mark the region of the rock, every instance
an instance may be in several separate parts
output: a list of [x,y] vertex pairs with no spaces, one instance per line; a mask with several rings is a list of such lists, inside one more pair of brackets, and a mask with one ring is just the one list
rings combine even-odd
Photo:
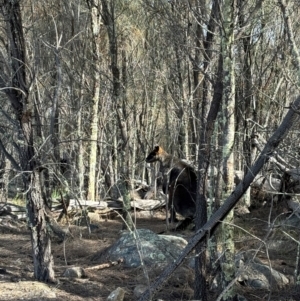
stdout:
[[88,215],[89,219],[90,217],[90,221],[91,223],[95,222],[96,223],[101,221],[99,214],[94,212],[89,212]]
[[294,197],[286,200],[287,203],[289,208],[293,210],[293,214],[289,215],[285,220],[283,223],[284,226],[288,226],[295,227],[299,228],[300,224],[300,203],[297,197]]
[[289,208],[293,210],[293,212],[298,216],[296,217],[300,218],[300,203],[297,197],[295,197],[293,198],[287,199],[287,204]]
[[114,291],[110,293],[106,300],[109,301],[123,301],[125,293],[125,290],[119,287],[118,288],[114,290]]
[[135,297],[138,298],[147,290],[148,286],[140,284],[141,285],[138,285],[135,287],[133,292]]
[[256,258],[255,261],[249,261],[245,262],[245,257],[241,254],[236,255],[237,261],[236,259],[236,264],[239,268],[238,272],[240,274],[237,281],[242,282],[248,286],[257,289],[265,289],[278,288],[282,288],[289,283],[289,279],[286,276],[279,272],[262,263]]
[[100,260],[101,262],[116,261],[122,257],[125,267],[138,267],[143,264],[148,265],[156,265],[167,264],[174,261],[180,254],[183,249],[187,244],[186,240],[180,237],[164,235],[159,235],[147,229],[139,229],[132,232],[124,231],[119,240],[114,243],[114,244],[99,255],[94,256],[93,260]]
[[285,237],[283,237],[283,239],[276,238],[271,240],[266,243],[266,247],[268,248],[269,252],[278,252],[278,250],[280,250],[280,254],[283,255],[285,254],[288,255],[292,252],[297,248],[297,243],[292,240]]
[[74,278],[81,278],[86,277],[86,275],[84,269],[80,267],[71,267],[66,269],[63,275],[63,277]]
[[5,282],[5,292],[3,289],[3,285],[1,282],[1,300],[58,300],[56,292],[55,294],[56,289],[44,283],[36,281],[18,281],[17,283],[11,282]]

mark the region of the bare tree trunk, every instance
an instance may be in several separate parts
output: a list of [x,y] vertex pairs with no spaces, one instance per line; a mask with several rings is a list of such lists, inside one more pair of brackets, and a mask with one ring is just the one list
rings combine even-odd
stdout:
[[[94,83],[92,104],[91,113],[90,139],[89,160],[89,171],[88,180],[87,199],[91,200],[95,200],[96,190],[95,191],[96,177],[97,155],[98,122],[98,109],[100,93],[100,48],[99,50],[100,44],[99,36],[100,28],[100,17],[98,13],[98,8],[94,7],[90,7],[91,21],[91,26],[93,39],[92,43],[93,47],[93,60],[94,64],[93,68],[94,72]],[[98,5],[100,4],[98,1]]]
[[33,105],[28,92],[29,90],[26,81],[26,64],[25,60],[26,56],[25,45],[21,15],[20,1],[13,1],[3,0],[1,4],[1,12],[7,23],[7,34],[9,38],[9,46],[13,78],[8,88],[0,79],[0,85],[4,90],[11,103],[15,113],[16,118],[20,127],[20,132],[23,138],[22,142],[19,146],[19,155],[20,169],[22,173],[26,191],[26,203],[31,233],[31,237],[34,267],[34,275],[37,280],[44,281],[54,281],[53,258],[51,254],[51,243],[50,236],[47,225],[47,217],[45,203],[42,195],[40,183],[40,174],[42,170],[35,152],[34,143],[34,134],[32,126],[34,117],[33,112]]
[[[222,51],[224,72],[223,83],[224,87],[222,115],[222,125],[221,129],[223,134],[221,147],[223,151],[222,156],[223,178],[223,193],[222,198],[226,199],[234,189],[234,156],[233,149],[234,145],[235,129],[235,74],[234,47],[235,9],[236,5],[235,0],[227,0],[224,4],[222,25],[224,29],[222,39]],[[222,258],[220,258],[221,270],[221,283],[223,291],[235,276],[234,254],[233,226],[229,225],[233,223],[233,210],[227,214],[227,215],[218,232],[217,250],[218,254],[223,254]],[[223,300],[232,300],[234,293],[234,287],[231,287],[223,297]],[[220,205],[223,205],[222,200]]]
[[77,145],[78,149],[77,159],[78,179],[78,185],[79,195],[80,199],[83,199],[84,195],[84,175],[85,171],[84,164],[84,151],[82,139],[83,132],[82,129],[82,117],[83,111],[82,113],[83,93],[83,87],[85,75],[84,70],[82,70],[81,81],[81,88],[78,106],[77,130],[77,135],[78,141]]
[[[244,36],[242,40],[243,44],[244,55],[243,66],[243,79],[245,83],[243,86],[242,96],[243,102],[242,106],[243,106],[242,112],[244,121],[243,124],[243,152],[244,164],[243,169],[245,174],[253,162],[252,151],[250,140],[252,134],[250,129],[249,120],[253,120],[252,108],[253,104],[253,86],[251,59],[251,35],[249,30]],[[244,27],[245,21],[245,12],[247,8],[245,4],[242,0],[238,0],[239,22],[240,29]],[[240,204],[244,207],[249,208],[251,204],[250,202],[251,190],[250,186],[243,198],[243,204]]]
[[109,52],[111,65],[112,81],[113,90],[112,95],[113,104],[116,111],[120,134],[122,141],[118,146],[121,154],[120,163],[121,161],[121,192],[123,196],[123,218],[125,222],[124,227],[133,228],[132,220],[130,214],[131,202],[130,191],[132,188],[131,183],[129,165],[132,149],[128,134],[127,115],[126,111],[125,94],[124,88],[126,87],[125,82],[121,87],[121,82],[120,69],[118,61],[118,50],[117,31],[115,11],[115,4],[113,0],[101,0],[102,5],[102,9],[101,13],[104,25],[106,26],[109,42]]
[[[214,123],[218,113],[222,98],[222,79],[222,62],[220,58],[214,89],[214,94],[211,101],[209,90],[211,86],[209,82],[208,78],[204,78],[203,85],[203,95],[201,113],[201,122],[199,130],[199,136],[198,169],[199,171],[197,176],[198,180],[198,186],[196,204],[196,230],[200,229],[207,221],[207,175],[210,162],[210,156],[211,140],[213,132]],[[206,287],[206,253],[204,250],[204,244],[199,244],[196,248],[196,252],[198,255],[195,260],[195,285],[194,298],[196,299],[207,300]],[[204,42],[205,48],[205,70],[208,70],[211,63],[213,38],[216,26],[216,19],[219,14],[219,5],[218,1],[214,1],[211,11],[211,15],[207,35]],[[199,75],[195,70],[194,79],[195,92],[199,89]],[[197,45],[200,46],[201,30],[200,25],[201,20],[199,19],[197,27],[199,33],[197,37]],[[200,60],[197,56],[195,60]],[[196,94],[200,97],[199,93]]]
[[31,231],[31,240],[33,253],[34,271],[35,278],[38,280],[48,282],[55,282],[55,276],[53,266],[53,257],[51,253],[51,241],[50,236],[47,229],[48,217],[46,210],[45,204],[41,193],[40,184],[40,172],[38,168],[35,168],[31,173],[30,177],[26,179],[25,184],[25,189],[28,191],[27,196],[27,212],[29,220],[29,224]]
[[[51,140],[53,149],[53,152],[55,163],[57,163],[56,167],[59,168],[60,166],[60,159],[59,136],[59,108],[58,104],[59,104],[62,81],[62,72],[60,58],[60,53],[59,49],[61,45],[57,44],[54,50],[56,66],[56,82],[54,86],[56,86],[52,100],[52,111],[50,129]],[[57,37],[57,41],[59,41],[59,37]]]

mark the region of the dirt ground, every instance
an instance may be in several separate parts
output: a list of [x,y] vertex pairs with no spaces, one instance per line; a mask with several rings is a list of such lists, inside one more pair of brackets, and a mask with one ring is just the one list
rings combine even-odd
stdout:
[[[120,264],[102,269],[91,269],[99,263],[92,260],[95,255],[118,239],[119,233],[122,228],[122,220],[117,216],[112,218],[102,217],[98,220],[91,221],[94,226],[90,236],[85,226],[71,226],[72,236],[64,243],[59,242],[54,236],[52,246],[57,284],[44,284],[33,280],[33,265],[31,251],[30,235],[25,222],[1,219],[0,226],[0,300],[70,300],[74,301],[89,300],[105,300],[110,293],[118,287],[122,288],[126,291],[124,301],[134,300],[133,291],[137,284],[147,284],[145,273],[151,282],[158,276],[163,268],[149,268],[145,271],[141,268],[127,269]],[[258,300],[293,301],[300,300],[300,292],[297,291],[292,283],[292,276],[295,268],[296,256],[296,248],[292,245],[284,250],[266,253],[263,249],[257,253],[261,260],[267,260],[267,255],[275,269],[283,273],[291,279],[291,284],[280,290],[266,291],[254,290],[238,284],[236,289],[250,301]],[[236,219],[236,223],[242,228],[237,228],[236,237],[236,250],[254,249],[258,248],[260,243],[253,235],[263,239],[266,234],[266,224],[269,217],[269,208],[265,208],[265,213],[262,209],[255,210],[248,216]],[[186,267],[179,267],[172,277],[153,300],[193,300],[193,270]],[[159,233],[165,230],[165,212],[156,212],[155,217],[136,217],[137,228],[147,228]],[[83,278],[69,278],[63,277],[64,270],[71,266],[78,266],[84,268],[87,276]],[[192,235],[192,231],[185,231],[182,235],[187,239]],[[210,291],[209,300],[214,301],[218,296]]]

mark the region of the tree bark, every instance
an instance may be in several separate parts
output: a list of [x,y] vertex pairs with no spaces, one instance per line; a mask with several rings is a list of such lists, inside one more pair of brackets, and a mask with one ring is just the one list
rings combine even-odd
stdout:
[[97,155],[97,149],[98,127],[98,120],[99,118],[98,113],[98,109],[100,93],[100,48],[99,50],[100,44],[100,39],[99,35],[100,29],[100,19],[97,7],[90,7],[91,21],[91,27],[93,39],[92,43],[93,47],[93,57],[94,67],[93,65],[94,73],[94,82],[92,103],[91,114],[90,136],[89,161],[88,188],[87,191],[87,199],[91,200],[95,200],[96,190],[96,177]]
[[[235,21],[236,5],[235,0],[228,0],[224,2],[222,25],[223,25],[222,40],[223,74],[223,105],[221,115],[222,143],[221,141],[222,157],[221,161],[223,173],[222,197],[220,201],[221,206],[223,204],[222,200],[227,198],[230,194],[234,187],[234,169],[235,171],[234,160],[235,124],[235,80],[234,35],[234,30],[236,27]],[[234,277],[235,272],[234,257],[234,248],[233,227],[232,225],[234,216],[232,211],[230,211],[225,218],[226,223],[222,223],[217,232],[217,254],[224,254],[220,259],[221,273],[221,284],[223,291],[227,286]],[[233,286],[227,290],[226,294],[223,298],[223,300],[232,300],[234,293],[234,286]]]
[[20,1],[12,1],[4,0],[1,4],[1,11],[7,23],[7,32],[9,39],[9,45],[11,64],[11,74],[13,74],[9,88],[4,85],[1,81],[0,83],[10,101],[15,113],[16,119],[20,128],[20,132],[22,136],[22,141],[18,147],[19,151],[19,160],[20,164],[19,168],[22,173],[23,177],[26,194],[26,205],[28,213],[28,221],[31,232],[31,237],[34,267],[34,275],[37,280],[49,282],[55,281],[53,266],[53,258],[51,254],[51,241],[47,226],[47,220],[45,202],[41,191],[40,180],[41,167],[34,149],[34,133],[32,125],[34,118],[33,104],[28,93],[29,89],[26,80],[26,57],[25,42],[21,14]]
[[[209,91],[211,87],[211,84],[208,77],[205,77],[203,83],[203,94],[202,103],[201,122],[199,132],[198,170],[199,170],[197,177],[198,181],[198,187],[196,201],[196,230],[199,230],[207,221],[207,202],[206,198],[207,192],[207,175],[210,162],[210,153],[211,139],[213,131],[213,125],[216,119],[222,99],[222,92],[223,88],[222,81],[222,62],[220,57],[215,84],[214,94],[211,101]],[[204,244],[199,244],[196,248],[196,253],[200,255],[195,258],[195,275],[194,298],[205,301],[207,300],[206,285],[206,252],[203,251],[204,247]],[[216,26],[216,21],[219,16],[219,1],[217,0],[212,3],[211,15],[208,27],[206,38],[204,42],[205,57],[204,70],[209,70],[211,66],[212,52],[212,48]],[[198,78],[200,73],[195,71],[194,78],[194,83],[196,91],[198,90],[199,81]],[[197,32],[201,32],[200,25],[201,20],[199,20]],[[199,33],[197,38],[199,39],[197,47],[199,47],[201,34]],[[197,56],[195,60],[199,60]]]
[[46,212],[45,204],[41,194],[40,183],[40,172],[36,167],[31,173],[30,178],[31,184],[27,179],[25,188],[28,189],[27,198],[27,212],[29,220],[29,225],[31,232],[31,240],[33,253],[34,271],[35,279],[46,282],[55,282],[55,276],[53,266],[53,257],[51,251],[51,241],[49,233],[47,228],[48,218]]

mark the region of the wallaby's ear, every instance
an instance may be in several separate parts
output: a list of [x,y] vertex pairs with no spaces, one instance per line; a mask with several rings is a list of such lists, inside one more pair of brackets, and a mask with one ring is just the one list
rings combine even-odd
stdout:
[[155,152],[158,152],[160,147],[159,145],[155,145],[154,148]]

